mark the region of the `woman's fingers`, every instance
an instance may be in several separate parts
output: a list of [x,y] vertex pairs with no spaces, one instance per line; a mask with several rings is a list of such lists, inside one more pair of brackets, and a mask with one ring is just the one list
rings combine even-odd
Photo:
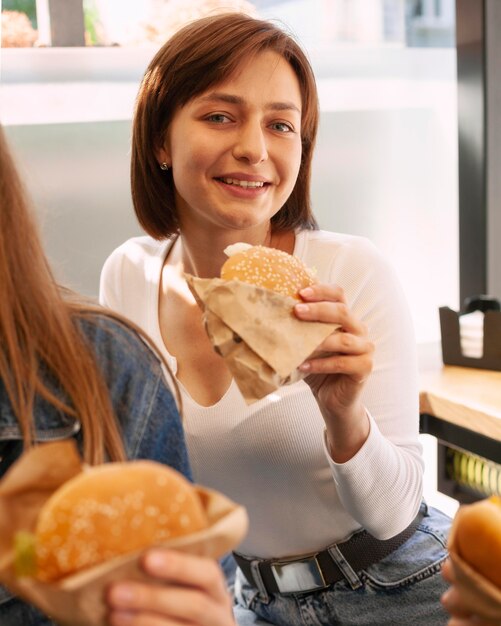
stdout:
[[369,341],[366,336],[361,336],[341,331],[334,331],[319,345],[311,357],[322,356],[329,354],[343,354],[355,356],[372,353],[374,349],[373,343]]
[[304,379],[315,394],[325,418],[329,420],[333,417],[347,414],[360,416],[362,412],[361,407],[357,406],[362,388],[361,384],[365,382],[372,371],[374,346],[368,338],[368,329],[351,312],[347,304],[344,292],[338,285],[316,284],[301,291],[302,302],[295,305],[295,315],[302,320],[338,324],[339,328],[333,331],[298,368],[308,376]]
[[353,378],[354,382],[363,383],[372,371],[372,357],[374,350],[374,344],[368,340],[367,327],[352,315],[346,303],[344,292],[338,285],[329,285],[317,284],[302,290],[300,294],[304,301],[295,306],[295,313],[298,318],[304,320],[339,324],[341,328],[331,333],[305,362],[301,365],[299,369],[310,374],[344,374]]
[[447,582],[452,583],[454,579],[454,575],[451,562],[449,558],[444,561],[444,562],[441,569],[441,573],[443,577]]
[[447,582],[451,583],[451,587],[442,595],[441,602],[446,611],[453,617],[448,621],[447,626],[499,626],[501,622],[495,622],[483,619],[474,614],[465,604],[461,593],[455,585],[455,574],[451,560],[447,559],[442,566],[441,572],[443,577]]
[[[301,319],[335,323],[339,323],[343,330],[336,330],[332,333],[320,344],[312,355],[300,366],[301,370],[310,374],[332,374],[341,373],[352,377],[357,382],[363,382],[371,372],[374,347],[373,343],[369,341],[366,327],[352,316],[345,302],[320,301],[322,302],[303,303],[296,305],[296,313]],[[326,293],[332,296],[344,297],[339,288],[326,286],[317,296],[325,297]]]
[[199,587],[217,600],[226,600],[228,596],[224,577],[217,562],[211,559],[196,556],[171,550],[159,549],[147,552],[143,559],[143,569],[150,575],[173,584],[185,585],[189,587]]
[[[300,319],[310,321],[315,321],[339,324],[343,331],[356,335],[367,335],[367,330],[363,324],[352,315],[345,299],[344,291],[338,285],[322,285],[318,284],[303,290],[299,293],[303,298],[303,302],[296,304],[294,308],[296,316]],[[308,297],[304,297],[305,291]]]
[[[130,582],[112,587],[108,596],[110,605],[112,610],[109,621],[114,626],[127,617],[132,626],[142,626],[148,624],[170,625],[188,624],[195,626],[220,626],[232,624],[231,617],[231,608],[228,603],[222,605],[213,601],[205,594],[199,590],[173,586],[162,586],[153,584],[135,583]],[[119,614],[114,616],[114,610]]]
[[497,621],[493,622],[489,620],[485,620],[479,617],[451,617],[451,619],[447,622],[447,626],[501,626],[501,623]]
[[342,374],[353,378],[356,382],[360,383],[364,382],[372,370],[372,353],[368,353],[361,356],[337,355],[330,355],[320,358],[310,358],[299,367],[300,370],[309,374]]
[[193,626],[233,626],[231,600],[226,590],[223,576],[217,564],[213,560],[166,550],[152,550],[144,557],[143,564],[145,571],[156,579],[152,584],[127,581],[117,583],[111,586],[108,593],[108,603],[111,609],[109,623],[113,626],[129,625],[134,626],[178,626],[182,624]]
[[113,611],[108,617],[108,626],[188,626],[186,621],[181,622],[178,620],[172,620],[160,615],[120,611]]
[[471,617],[471,611],[465,608],[460,595],[458,591],[455,587],[451,587],[441,596],[441,602],[445,609],[452,615],[456,617]]
[[[451,586],[441,597],[441,602],[445,609],[451,616],[448,626],[499,626],[500,622],[484,619],[475,614],[475,609],[470,609],[466,607],[460,591],[455,586]],[[449,573],[446,567],[446,575]]]
[[346,304],[346,298],[343,290],[339,285],[331,284],[317,283],[301,290],[299,294],[303,300],[308,302],[321,301],[341,302]]

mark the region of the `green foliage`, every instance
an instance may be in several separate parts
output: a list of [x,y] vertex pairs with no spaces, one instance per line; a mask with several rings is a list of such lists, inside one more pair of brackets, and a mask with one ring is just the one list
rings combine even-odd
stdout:
[[37,29],[36,3],[36,0],[3,0],[1,4],[2,6],[2,10],[16,11],[21,12],[26,14],[30,20],[33,28]]
[[86,32],[91,45],[98,45],[101,43],[99,37],[97,27],[99,23],[99,11],[94,0],[84,0],[83,4],[84,18],[84,23]]

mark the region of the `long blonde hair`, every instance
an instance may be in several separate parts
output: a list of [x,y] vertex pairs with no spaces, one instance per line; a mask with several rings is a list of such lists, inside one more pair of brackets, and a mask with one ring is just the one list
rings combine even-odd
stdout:
[[[86,462],[96,464],[103,462],[107,453],[111,460],[124,460],[125,454],[121,434],[112,406],[107,387],[91,350],[76,323],[79,317],[88,317],[101,308],[68,300],[55,280],[41,245],[37,227],[28,203],[26,194],[10,153],[3,131],[0,126],[0,375],[20,426],[25,448],[34,444],[34,404],[37,394],[66,414],[80,420],[83,437],[83,455]],[[61,399],[49,387],[41,368],[42,364],[44,370],[57,380],[68,401]]]

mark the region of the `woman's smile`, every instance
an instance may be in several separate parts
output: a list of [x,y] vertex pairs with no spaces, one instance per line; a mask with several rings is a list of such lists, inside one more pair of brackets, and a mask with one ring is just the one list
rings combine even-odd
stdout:
[[268,189],[271,183],[263,179],[254,177],[235,174],[227,176],[217,177],[213,179],[219,184],[220,184],[223,191],[233,195],[238,198],[247,199],[253,199],[267,192]]
[[226,178],[222,178],[216,179],[226,184],[246,188],[261,188],[266,184],[262,181],[253,181],[241,180],[233,178],[228,178],[224,177]]

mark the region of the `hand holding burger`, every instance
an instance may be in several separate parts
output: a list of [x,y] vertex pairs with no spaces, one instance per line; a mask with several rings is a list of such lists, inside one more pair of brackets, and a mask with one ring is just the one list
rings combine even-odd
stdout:
[[[215,559],[232,548],[244,536],[247,526],[245,511],[217,492],[194,485],[174,469],[153,461],[140,460],[89,467],[82,466],[74,442],[67,441],[40,445],[24,454],[4,481],[4,497],[20,488],[31,504],[28,526],[15,524],[7,529],[15,541],[15,549],[5,559],[5,580],[17,595],[25,598],[61,624],[76,624],[80,626],[154,623],[159,625],[180,626],[188,623],[194,626],[234,626],[232,603],[227,591],[223,574]],[[54,488],[39,491],[37,478],[44,475]],[[23,519],[19,510],[13,505],[13,519]],[[57,480],[57,469],[67,468]]]
[[496,495],[491,497],[461,508],[457,515],[457,522],[455,534],[455,547],[457,554],[467,562],[471,567],[501,590],[501,498]]
[[455,576],[451,561],[449,559],[442,565],[442,576],[451,586],[443,595],[441,599],[442,605],[451,617],[447,623],[447,626],[499,626],[500,622],[484,619],[474,612],[465,600],[460,590],[457,585]]
[[221,278],[225,280],[238,280],[269,289],[300,301],[293,305],[294,314],[299,320],[334,324],[335,328],[298,369],[307,375],[305,380],[311,388],[326,422],[328,440],[336,444],[330,446],[333,459],[338,462],[346,462],[362,447],[369,434],[369,421],[360,399],[363,384],[371,373],[373,346],[368,337],[368,331],[350,311],[343,289],[339,286],[318,283],[313,273],[305,267],[298,258],[276,249],[239,243],[229,247],[225,251],[230,257],[222,267]]
[[443,576],[452,586],[442,597],[442,604],[452,617],[449,626],[499,626],[501,618],[501,499],[495,495],[472,504],[461,506],[455,517],[449,540],[451,557],[444,565],[442,569]]
[[[164,465],[150,461],[134,461],[126,463],[111,463],[87,469],[66,483],[46,502],[39,516],[36,532],[38,564],[37,579],[47,581],[53,581],[114,557],[206,529],[209,522],[196,488],[178,472]],[[195,626],[234,626],[231,599],[227,591],[223,574],[215,560],[163,548],[151,548],[141,558],[141,566],[152,582],[122,581],[111,584],[105,597],[109,608],[108,624],[117,626],[155,619],[155,623],[175,626],[189,623]]]
[[112,584],[108,590],[107,601],[109,609],[108,622],[110,626],[132,626],[142,624],[150,624],[170,626],[235,626],[232,608],[233,603],[226,587],[226,582],[219,566],[214,560],[165,549],[152,549],[147,552],[142,560],[142,565],[146,573],[151,576],[153,581],[151,585],[130,581],[123,581]]

